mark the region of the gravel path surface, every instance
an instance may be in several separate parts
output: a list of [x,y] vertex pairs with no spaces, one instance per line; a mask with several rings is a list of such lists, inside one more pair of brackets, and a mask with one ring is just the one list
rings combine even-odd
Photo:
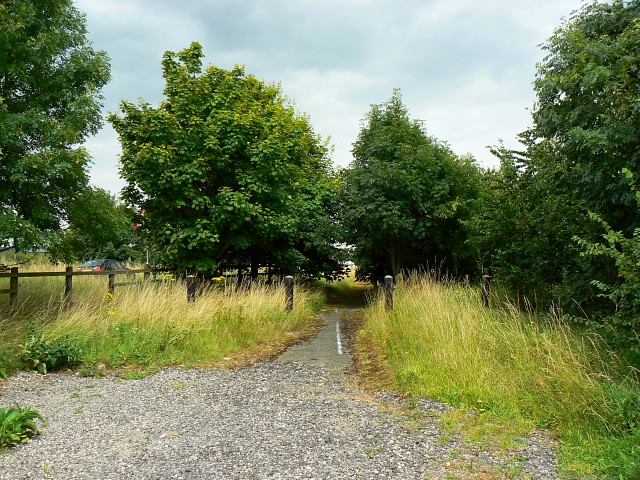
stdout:
[[265,363],[236,371],[164,369],[152,376],[138,380],[125,380],[114,377],[95,379],[66,374],[43,375],[22,373],[0,384],[0,406],[10,406],[16,403],[37,408],[49,422],[42,435],[0,457],[0,480],[37,479],[354,479],[474,478],[479,479],[519,478],[548,479],[557,478],[555,457],[546,438],[532,437],[526,449],[501,456],[476,451],[456,438],[443,434],[437,426],[437,411],[447,407],[427,400],[419,402],[419,414],[401,406],[402,402],[391,394],[376,395],[345,385],[343,376],[328,366],[281,361]]

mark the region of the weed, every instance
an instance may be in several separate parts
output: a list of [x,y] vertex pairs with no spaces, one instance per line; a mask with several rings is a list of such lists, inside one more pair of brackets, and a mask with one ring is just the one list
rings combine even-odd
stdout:
[[78,365],[82,360],[80,348],[72,341],[66,337],[61,337],[54,340],[45,340],[45,335],[42,333],[38,335],[31,335],[24,344],[20,353],[20,359],[31,368],[43,374],[48,372]]
[[38,427],[35,421],[37,419],[44,422],[43,417],[36,411],[28,407],[21,407],[17,406],[9,409],[0,408],[0,447],[19,445],[26,442],[30,438],[40,433]]
[[17,360],[18,357],[14,349],[7,346],[0,345],[0,378],[7,378],[14,371],[19,370],[19,363]]
[[105,363],[100,363],[94,360],[85,360],[82,365],[78,371],[79,375],[84,377],[101,378],[107,375],[107,369]]
[[456,437],[453,434],[449,433],[445,433],[438,435],[437,439],[436,439],[439,445],[446,445],[455,440]]
[[147,368],[139,367],[128,367],[124,372],[120,374],[120,378],[124,380],[138,380],[146,377],[156,372],[156,369],[152,367],[145,367]]

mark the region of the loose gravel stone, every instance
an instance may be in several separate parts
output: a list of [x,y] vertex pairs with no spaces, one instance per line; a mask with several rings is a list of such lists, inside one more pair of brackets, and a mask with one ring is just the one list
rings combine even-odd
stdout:
[[184,370],[169,368],[140,380],[125,380],[114,377],[95,379],[66,374],[21,373],[0,384],[0,404],[7,406],[16,404],[32,406],[41,412],[48,423],[39,437],[0,456],[0,480],[40,479],[321,479],[516,478],[548,479],[557,478],[555,457],[549,440],[544,436],[532,437],[529,447],[508,456],[475,451],[458,439],[443,435],[437,425],[437,411],[447,407],[425,399],[417,404],[426,413],[417,421],[410,421],[400,399],[390,394],[375,395],[346,385],[334,371],[319,365],[306,365],[294,362],[270,362],[239,370]]

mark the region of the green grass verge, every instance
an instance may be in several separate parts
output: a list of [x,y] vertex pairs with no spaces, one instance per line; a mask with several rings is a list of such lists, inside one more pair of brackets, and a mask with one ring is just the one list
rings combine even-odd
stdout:
[[[104,278],[83,278],[77,285],[74,278],[73,306],[65,309],[52,300],[60,300],[58,284],[46,289],[52,278],[20,288],[22,294],[30,288],[37,292],[38,301],[50,299],[39,308],[24,308],[16,315],[4,315],[0,320],[0,373],[6,374],[23,367],[44,370],[42,362],[56,363],[57,367],[81,363],[82,372],[97,374],[107,369],[121,369],[151,371],[163,366],[210,367],[234,355],[269,355],[266,345],[277,345],[274,351],[313,329],[315,313],[323,303],[322,296],[297,286],[293,312],[286,312],[284,289],[276,286],[256,285],[239,288],[232,285],[212,287],[201,293],[196,302],[188,302],[184,285],[177,281],[116,288],[115,296],[106,295]],[[29,302],[29,295],[24,295],[25,302]]]
[[[476,432],[475,436],[494,445],[505,445],[535,428],[548,429],[560,439],[561,472],[567,477],[636,478],[640,464],[640,385],[636,371],[623,365],[598,337],[576,333],[559,319],[528,316],[514,310],[481,308],[478,290],[451,284],[444,285],[423,279],[396,287],[393,311],[385,311],[383,302],[379,301],[366,311],[366,320],[358,335],[357,349],[381,360],[387,380],[394,388],[405,393],[437,399],[453,405],[477,411],[481,415],[444,418],[443,422],[453,428]],[[475,425],[464,421],[472,417]],[[485,419],[479,426],[478,418]]]

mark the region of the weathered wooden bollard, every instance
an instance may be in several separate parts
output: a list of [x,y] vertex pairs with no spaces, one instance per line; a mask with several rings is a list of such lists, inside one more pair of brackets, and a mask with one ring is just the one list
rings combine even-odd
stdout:
[[386,309],[389,310],[393,309],[393,277],[389,275],[384,277],[384,283],[385,301]]
[[292,311],[294,303],[294,280],[293,276],[286,276],[284,280],[285,286],[286,303],[286,307],[287,311]]
[[196,286],[197,288],[196,277],[193,275],[188,275],[187,278],[187,298],[189,302],[195,302],[196,300]]
[[490,303],[490,275],[483,275],[481,279],[482,302],[483,306],[489,309]]

